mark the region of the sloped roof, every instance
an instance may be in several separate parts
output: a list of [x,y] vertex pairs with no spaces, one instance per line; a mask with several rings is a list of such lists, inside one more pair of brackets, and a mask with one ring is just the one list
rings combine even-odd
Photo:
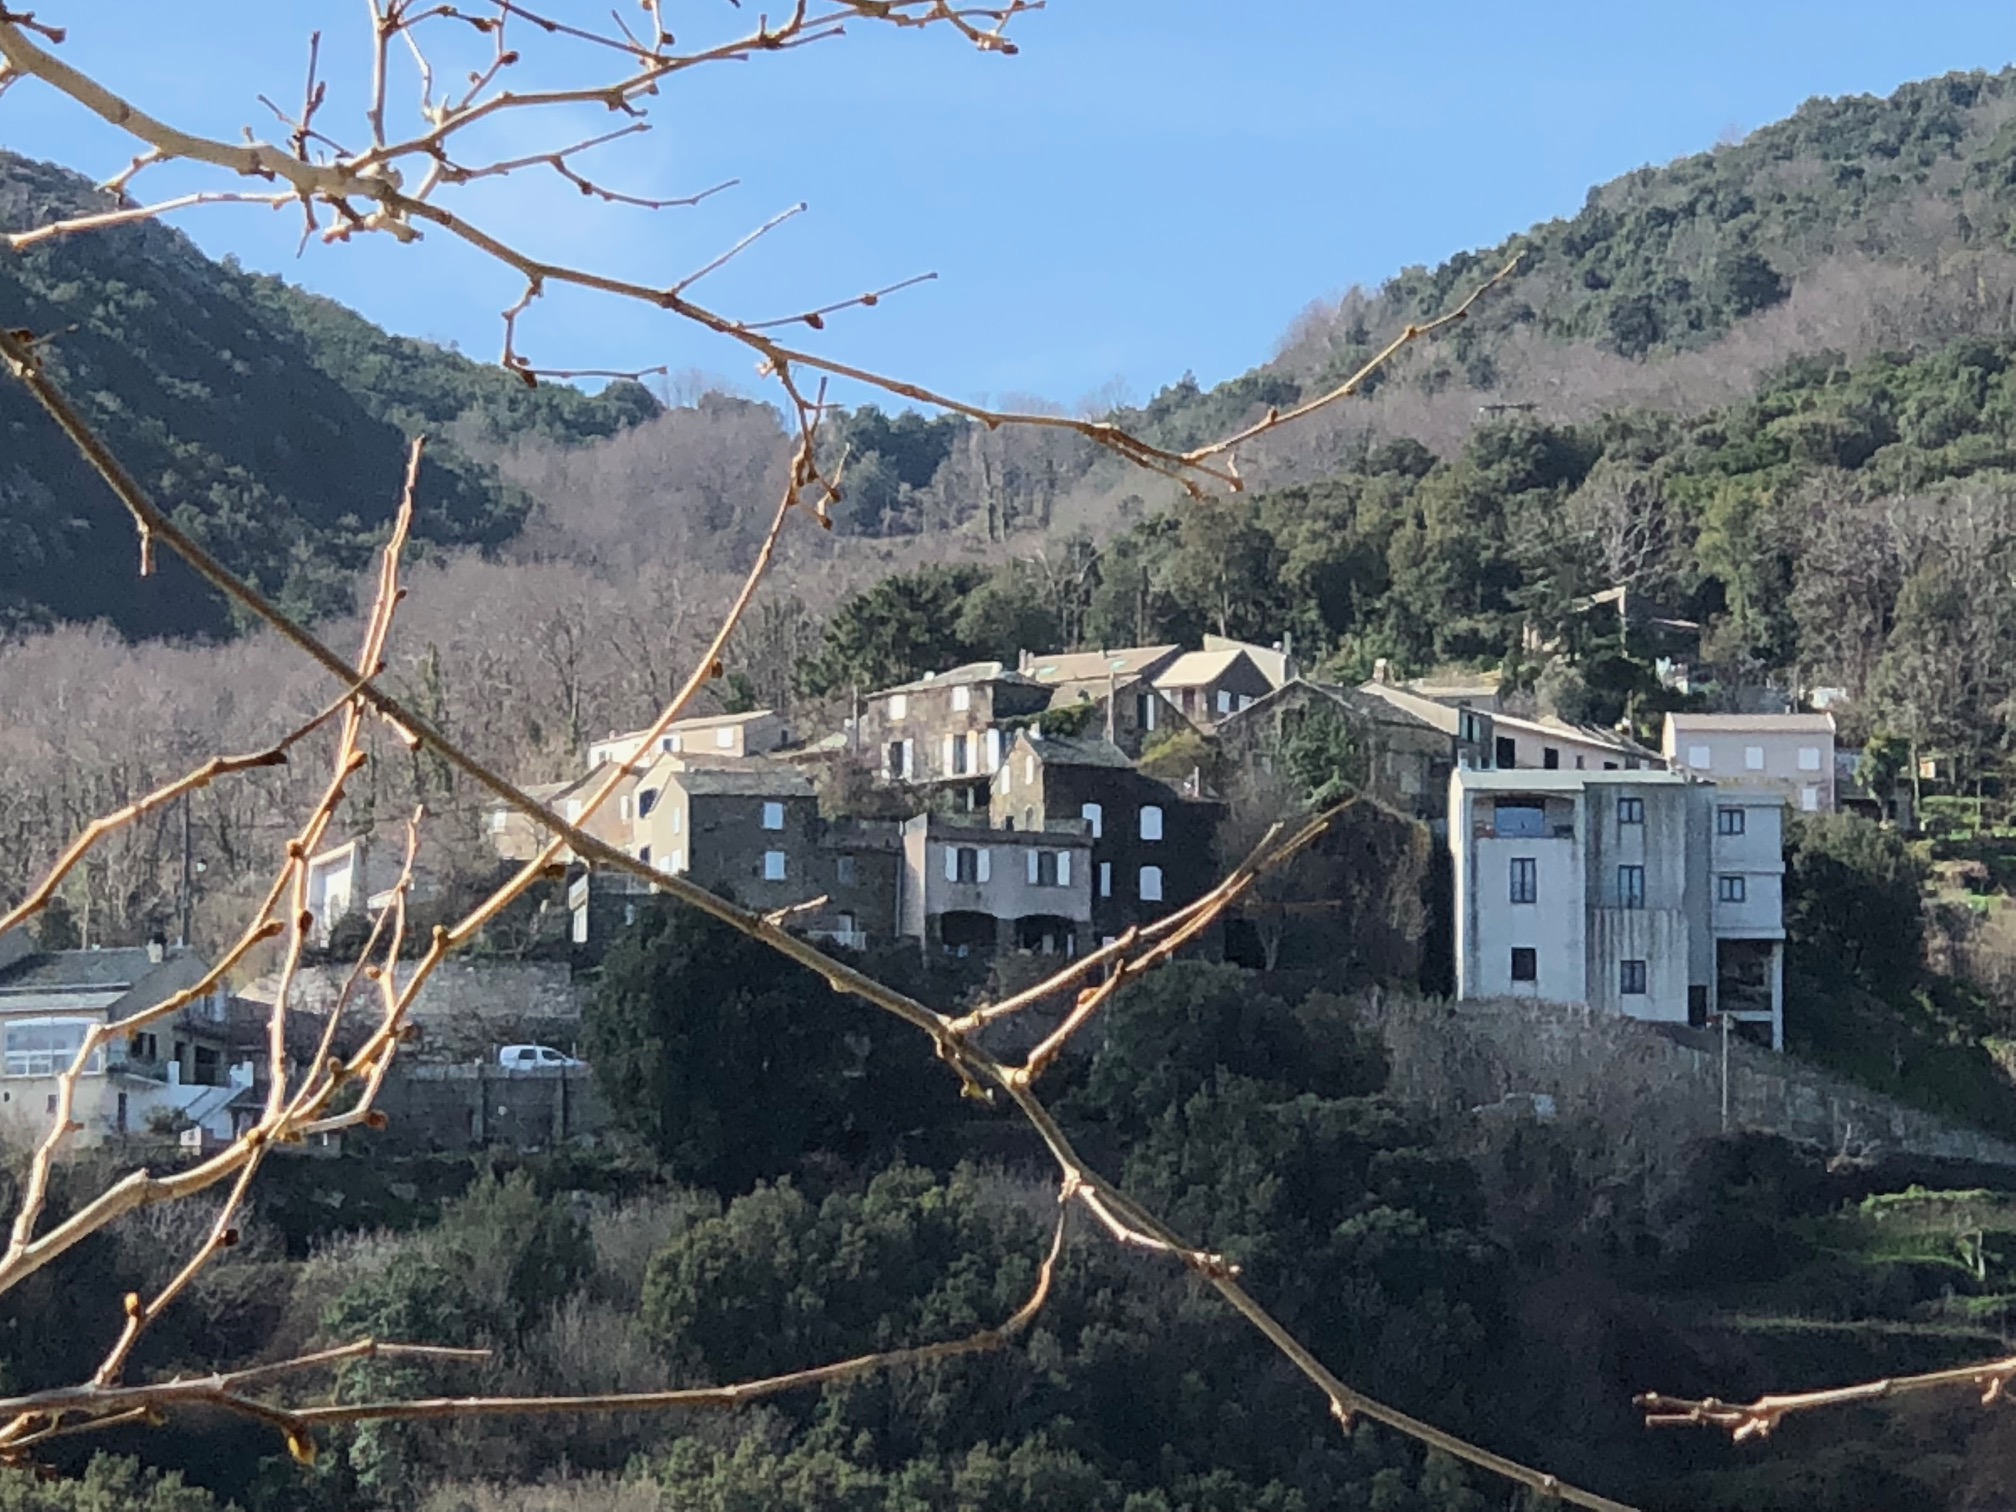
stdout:
[[949,685],[1000,682],[1033,685],[1035,680],[1010,669],[999,660],[965,664],[927,675],[913,681],[878,690],[866,696],[880,698],[889,694],[919,691]]
[[1206,632],[1202,640],[1202,651],[1243,650],[1256,667],[1277,690],[1294,679],[1291,675],[1292,660],[1288,653],[1278,647],[1262,645]]
[[1493,716],[1494,726],[1503,729],[1523,729],[1533,733],[1568,738],[1603,747],[1642,760],[1663,761],[1661,754],[1613,730],[1573,723],[1548,714],[1530,719],[1500,713]]
[[780,764],[767,764],[761,768],[696,767],[668,774],[668,778],[691,795],[740,795],[779,798],[812,796],[815,791],[811,782],[800,770]]
[[1220,677],[1239,660],[1250,660],[1242,649],[1188,652],[1177,658],[1155,675],[1154,680],[1157,686],[1196,687],[1207,684]]
[[1354,689],[1355,699],[1380,704],[1414,722],[1453,735],[1460,733],[1461,708],[1388,683],[1369,681]]
[[1110,674],[1131,680],[1178,656],[1181,647],[1173,643],[1168,645],[1115,648],[1031,657],[1025,674],[1043,683],[1105,683]]
[[107,949],[34,952],[0,971],[0,992],[74,989],[125,990],[164,964],[150,959],[148,947],[123,947]]
[[1836,724],[1831,713],[1818,713],[1767,714],[1709,713],[1669,713],[1665,717],[1668,728],[1681,733],[1833,734]]
[[1092,738],[1052,736],[1038,736],[1031,732],[1024,732],[1031,749],[1047,764],[1124,769],[1132,769],[1134,764],[1117,746],[1101,737]]

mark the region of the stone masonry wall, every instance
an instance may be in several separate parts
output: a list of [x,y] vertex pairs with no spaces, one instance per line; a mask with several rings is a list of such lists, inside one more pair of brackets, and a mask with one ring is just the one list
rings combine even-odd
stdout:
[[[1374,994],[1363,1001],[1361,1019],[1384,1036],[1393,1062],[1391,1089],[1446,1111],[1473,1108],[1525,1092],[1551,1095],[1562,1117],[1591,1117],[1622,1142],[1652,1152],[1677,1149],[1721,1129],[1721,1043],[1719,1032],[1656,1027],[1581,1007],[1519,1001],[1453,1002]],[[1899,1103],[1813,1066],[1736,1040],[1730,1045],[1730,1128],[1778,1134],[1853,1156],[1897,1153],[2016,1166],[2016,1144]]]
[[[490,1058],[498,1044],[526,1042],[545,1043],[567,1052],[578,1037],[584,995],[576,988],[570,967],[562,961],[449,960],[441,965],[422,988],[411,1014],[421,1033],[418,1049],[423,1058]],[[305,967],[297,976],[294,1001],[311,1012],[324,1012],[334,1003],[350,973],[349,966]],[[248,996],[261,997],[272,984],[265,980],[248,989]]]

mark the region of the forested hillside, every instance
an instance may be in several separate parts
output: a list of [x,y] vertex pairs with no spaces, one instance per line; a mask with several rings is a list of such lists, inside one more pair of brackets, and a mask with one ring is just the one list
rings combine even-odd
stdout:
[[[0,259],[0,319],[40,335],[47,362],[123,460],[202,541],[292,608],[314,614],[351,606],[351,578],[398,501],[404,434],[424,427],[438,435],[466,415],[479,421],[471,435],[534,434],[562,441],[609,435],[659,407],[643,389],[627,384],[594,399],[561,385],[531,390],[502,372],[423,343],[392,337],[338,306],[205,258],[181,235],[155,224],[107,229]],[[24,392],[10,385],[0,404],[0,623],[104,617],[131,634],[178,634],[227,630],[223,607],[170,560],[151,582],[135,582],[133,532],[114,501]],[[518,531],[529,501],[444,435],[423,474],[418,535],[440,545],[496,546]],[[0,230],[19,230],[105,203],[80,177],[0,152]]]

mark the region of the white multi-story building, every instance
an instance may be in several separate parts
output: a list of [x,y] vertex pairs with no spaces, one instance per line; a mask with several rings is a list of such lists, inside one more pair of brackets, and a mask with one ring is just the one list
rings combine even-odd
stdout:
[[1700,1025],[1719,1013],[1783,1048],[1782,798],[1775,792],[1725,789],[1670,771],[1458,770],[1451,776],[1449,837],[1454,863],[1457,998],[1524,997],[1578,1003],[1646,1020]]

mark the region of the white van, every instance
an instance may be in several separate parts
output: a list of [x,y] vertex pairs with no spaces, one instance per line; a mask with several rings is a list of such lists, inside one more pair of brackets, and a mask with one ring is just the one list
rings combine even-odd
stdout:
[[540,1070],[583,1066],[583,1062],[549,1047],[541,1045],[506,1045],[498,1051],[498,1062],[501,1067],[511,1070]]

